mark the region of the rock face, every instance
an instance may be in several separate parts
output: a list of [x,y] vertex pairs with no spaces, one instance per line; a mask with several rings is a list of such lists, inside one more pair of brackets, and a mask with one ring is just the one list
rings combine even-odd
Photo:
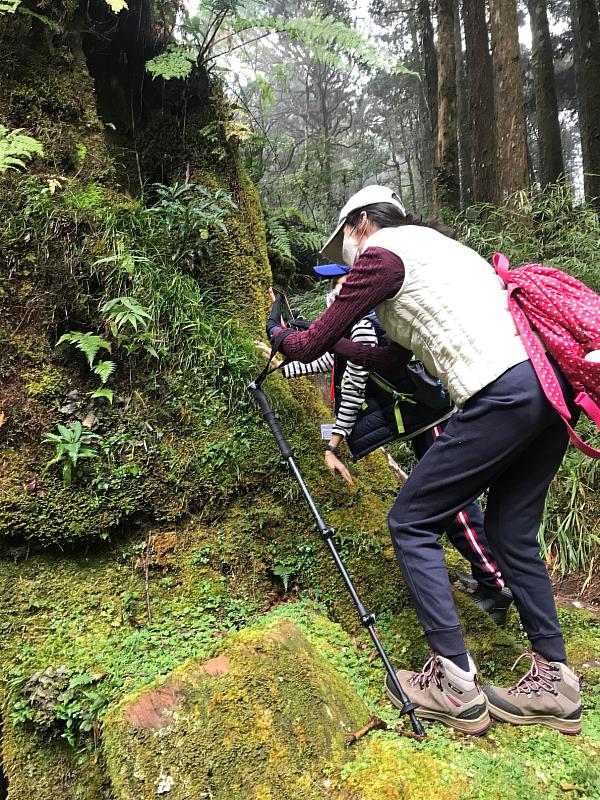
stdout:
[[203,663],[190,660],[160,684],[155,683],[133,698],[128,698],[107,716],[104,728],[104,744],[112,788],[118,800],[143,800],[163,794],[171,800],[206,797],[216,800],[304,800],[323,797],[324,768],[340,765],[346,734],[366,723],[369,710],[348,682],[315,649],[295,624],[285,619],[268,628],[248,629],[225,643],[219,655]]

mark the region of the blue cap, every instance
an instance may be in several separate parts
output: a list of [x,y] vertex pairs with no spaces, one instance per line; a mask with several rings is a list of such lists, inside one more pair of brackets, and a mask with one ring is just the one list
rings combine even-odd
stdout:
[[313,267],[315,273],[321,276],[330,277],[348,274],[350,270],[349,266],[332,263]]

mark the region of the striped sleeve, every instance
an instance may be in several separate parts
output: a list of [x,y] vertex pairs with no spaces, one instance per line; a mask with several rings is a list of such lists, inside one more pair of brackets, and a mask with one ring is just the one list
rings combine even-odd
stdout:
[[[348,361],[342,380],[341,400],[335,424],[332,431],[345,437],[350,435],[360,409],[365,398],[365,388],[369,375],[369,371],[361,366]],[[378,341],[374,326],[368,319],[363,318],[351,329],[350,340],[354,343],[372,347],[378,347]]]
[[314,361],[306,364],[299,361],[293,361],[283,367],[283,373],[286,378],[294,378],[307,375],[326,373],[330,372],[333,366],[334,358],[331,353],[326,353]]

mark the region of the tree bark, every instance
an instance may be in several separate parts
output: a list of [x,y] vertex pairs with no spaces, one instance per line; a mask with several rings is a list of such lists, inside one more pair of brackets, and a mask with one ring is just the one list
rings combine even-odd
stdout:
[[532,61],[540,159],[540,183],[542,187],[559,180],[565,172],[562,148],[551,39],[548,20],[546,0],[528,0],[528,6],[532,38]]
[[420,45],[425,81],[426,102],[428,107],[432,130],[434,137],[437,127],[437,110],[438,76],[437,58],[429,0],[417,0],[417,15]]
[[436,173],[434,203],[437,208],[444,205],[456,210],[460,207],[459,169],[458,162],[456,76],[453,0],[438,0],[437,26],[438,40],[438,126],[436,156]]
[[494,106],[493,72],[486,19],[485,0],[463,0],[463,16],[465,31],[466,61],[471,132],[473,176],[473,201],[477,203],[494,202],[497,196],[495,119]]
[[519,47],[516,0],[490,0],[490,10],[492,41],[492,56],[494,73],[496,145],[499,199],[502,200],[508,196],[528,186],[528,177],[522,72]]
[[411,14],[408,20],[413,47],[423,78],[420,82],[419,101],[419,123],[420,131],[415,149],[419,166],[422,200],[423,205],[430,203],[433,196],[433,186],[435,159],[435,142],[437,127],[437,59],[429,4],[429,0],[419,0],[417,7],[416,25]]
[[465,62],[463,50],[460,9],[460,0],[454,0],[454,31],[456,59],[457,110],[458,114],[458,140],[460,175],[460,197],[461,209],[472,203],[473,189],[472,154],[470,120],[466,78]]
[[579,118],[584,176],[584,188],[586,199],[600,206],[600,36],[597,6],[593,0],[571,0],[571,9],[574,45]]

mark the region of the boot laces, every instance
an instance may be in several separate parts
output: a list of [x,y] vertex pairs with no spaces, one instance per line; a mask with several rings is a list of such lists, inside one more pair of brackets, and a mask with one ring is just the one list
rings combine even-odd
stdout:
[[442,686],[441,678],[442,674],[437,668],[437,657],[434,653],[425,664],[421,672],[414,674],[408,681],[410,685],[415,686],[418,684],[420,689],[423,689],[429,686],[432,680],[441,690]]
[[552,684],[558,679],[549,674],[556,669],[552,667],[547,662],[532,652],[526,652],[517,658],[513,665],[512,669],[514,670],[517,664],[525,657],[531,658],[531,665],[529,671],[514,685],[507,689],[507,693],[517,695],[521,692],[529,695],[533,692],[538,694],[541,690],[556,694],[555,686]]

